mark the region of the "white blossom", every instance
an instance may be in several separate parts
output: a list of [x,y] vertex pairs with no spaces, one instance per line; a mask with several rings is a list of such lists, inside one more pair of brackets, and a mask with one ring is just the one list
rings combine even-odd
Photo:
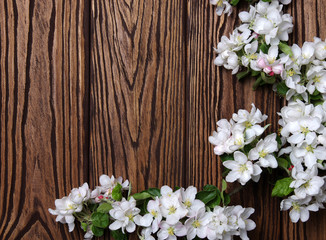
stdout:
[[113,210],[112,208],[109,212],[111,217],[115,220],[109,227],[110,230],[116,230],[121,228],[122,231],[124,234],[125,230],[130,233],[134,232],[136,228],[136,226],[134,222],[134,217],[140,213],[140,208],[139,210],[136,206],[136,202],[132,196],[128,202],[124,197],[120,202],[115,202],[112,204]]

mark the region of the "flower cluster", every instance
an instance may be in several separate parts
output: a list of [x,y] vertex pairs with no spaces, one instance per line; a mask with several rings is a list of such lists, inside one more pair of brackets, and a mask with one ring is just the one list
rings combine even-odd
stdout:
[[294,194],[281,202],[281,210],[287,210],[292,207],[290,215],[292,221],[296,222],[300,219],[303,221],[307,221],[309,217],[309,211],[318,211],[319,208],[323,208],[323,204],[326,200],[326,197],[324,177],[318,175],[318,169],[325,170],[326,150],[325,146],[326,130],[324,126],[326,122],[326,102],[322,105],[306,104],[298,99],[296,102],[291,102],[286,106],[281,109],[279,124],[282,126],[281,135],[283,138],[283,142],[287,144],[279,151],[279,156],[284,157],[291,163],[291,174],[292,180],[288,188],[294,189]]
[[[217,122],[218,129],[209,139],[214,146],[215,154],[220,155],[224,166],[229,170],[225,181],[232,182],[238,180],[243,186],[251,179],[257,182],[262,171],[261,167],[270,168],[281,168],[285,170],[288,176],[277,180],[271,196],[289,197],[281,202],[281,210],[291,209],[290,216],[293,222],[309,220],[309,211],[318,211],[326,200],[325,184],[323,172],[326,168],[326,128],[326,42],[316,37],[313,42],[305,42],[301,48],[295,44],[291,46],[286,44],[293,27],[291,15],[282,13],[282,6],[278,1],[274,0],[269,3],[265,1],[260,1],[247,12],[240,12],[239,17],[242,24],[233,31],[229,38],[223,36],[218,44],[216,51],[218,55],[214,61],[216,65],[230,69],[240,79],[248,75],[257,77],[254,88],[266,84],[274,84],[272,89],[288,99],[288,105],[282,108],[279,114],[281,118],[279,122],[280,127],[279,136],[274,133],[269,135],[264,139],[259,138],[263,131],[255,135],[246,132],[252,128],[261,126],[255,124],[266,120],[261,118],[255,123],[251,123],[248,117],[243,120],[249,127],[242,131],[236,131],[238,123],[237,117],[239,113],[234,115],[229,122],[224,119]],[[248,112],[240,110],[247,113],[242,116],[248,116]],[[252,112],[259,111],[253,108]],[[258,141],[257,146],[253,145]]]
[[[241,0],[210,0],[210,4],[218,6],[216,8],[216,13],[219,17],[220,16],[224,13],[224,14],[228,14],[228,16],[230,16],[232,12],[232,6],[236,6],[240,1]],[[289,4],[292,1],[290,0],[280,0],[278,1],[285,5]],[[254,1],[255,0],[247,0],[245,1],[250,3]],[[272,0],[267,0],[264,2],[269,2]]]
[[267,116],[262,114],[261,111],[252,104],[252,108],[250,113],[243,109],[239,110],[238,113],[234,113],[231,120],[222,119],[217,122],[218,127],[217,132],[213,132],[213,136],[209,136],[209,141],[215,146],[214,151],[216,155],[223,155],[227,154],[226,161],[222,162],[224,166],[231,170],[226,177],[226,182],[233,182],[237,180],[243,185],[244,185],[251,179],[257,182],[259,179],[262,171],[261,167],[266,168],[276,168],[278,165],[274,153],[278,151],[278,144],[276,140],[276,134],[269,135],[263,139],[261,136],[268,126],[263,127],[259,125],[267,119]]
[[[279,44],[289,39],[289,33],[291,33],[293,28],[292,17],[288,14],[283,14],[282,7],[277,0],[270,3],[261,1],[255,6],[250,6],[250,12],[240,12],[239,15],[242,24],[233,31],[229,38],[223,36],[218,44],[216,51],[218,55],[214,61],[215,64],[219,66],[223,66],[227,69],[232,70],[232,74],[236,74],[239,71],[240,67],[245,67],[249,69],[241,75],[247,74],[251,71],[256,74],[256,72],[263,72],[265,78],[272,77],[275,75],[280,75],[284,69],[284,63],[287,61],[288,57],[281,58],[277,59],[279,48]],[[267,48],[269,44],[271,47]]]
[[[169,186],[164,186],[160,189],[152,188],[128,197],[127,199],[123,197],[123,190],[128,188],[128,181],[122,183],[122,179],[101,175],[100,180],[101,186],[96,187],[93,191],[90,190],[87,183],[80,187],[72,190],[68,197],[64,197],[55,201],[56,210],[49,209],[50,213],[58,216],[57,221],[64,223],[68,223],[70,232],[74,229],[76,219],[81,222],[81,226],[86,233],[84,239],[89,239],[94,236],[102,236],[105,229],[109,228],[112,235],[115,239],[123,239],[125,234],[135,232],[137,228],[142,229],[138,233],[139,238],[149,240],[157,238],[162,240],[167,239],[175,239],[178,237],[185,237],[190,240],[197,237],[202,239],[205,238],[212,240],[219,239],[231,239],[232,236],[237,235],[242,239],[248,239],[247,232],[254,229],[256,225],[252,220],[248,219],[250,215],[254,212],[254,208],[244,208],[240,206],[224,206],[227,205],[229,197],[224,191],[226,187],[225,182],[222,193],[215,186],[209,185],[205,186],[203,191],[198,193],[196,188],[191,186],[186,189],[180,188],[174,191]],[[223,207],[219,204],[223,202]]]

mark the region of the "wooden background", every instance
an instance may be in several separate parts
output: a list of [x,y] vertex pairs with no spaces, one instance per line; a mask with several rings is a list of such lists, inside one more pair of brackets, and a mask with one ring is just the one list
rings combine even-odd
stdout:
[[[87,180],[93,188],[102,173],[128,178],[133,184],[135,191],[166,184],[184,186],[194,185],[200,188],[207,183],[220,185],[222,168],[207,139],[216,127],[216,121],[221,118],[230,118],[232,113],[241,108],[249,109],[252,102],[269,116],[275,131],[277,118],[276,113],[284,102],[274,95],[269,87],[254,92],[250,89],[253,81],[237,82],[228,71],[213,65],[214,54],[213,50],[222,35],[228,35],[239,22],[236,9],[231,17],[218,17],[213,6],[207,0],[169,1],[113,0],[79,1],[57,0],[0,0],[0,7],[0,123],[1,127],[0,150],[0,239],[83,239],[78,225],[73,233],[68,233],[68,227],[55,222],[55,217],[50,215],[47,209],[54,207],[54,200],[68,194],[73,187],[77,187]],[[252,217],[258,227],[248,235],[253,239],[312,239],[326,239],[326,221],[325,210],[312,215],[308,223],[291,224],[287,213],[279,212],[279,200],[270,198],[271,189],[266,178],[258,184],[252,184],[244,191],[234,195],[232,203],[256,208],[256,213]],[[297,0],[285,10],[294,16],[295,26],[290,40],[300,45],[314,36],[326,37],[326,3],[322,0]],[[237,186],[233,184],[229,190]]]

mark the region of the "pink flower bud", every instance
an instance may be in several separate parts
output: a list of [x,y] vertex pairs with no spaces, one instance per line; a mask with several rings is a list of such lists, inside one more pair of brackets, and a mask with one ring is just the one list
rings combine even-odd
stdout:
[[272,67],[272,71],[276,74],[281,74],[282,73],[284,69],[282,64],[278,64]]
[[260,68],[265,69],[263,68],[267,67],[266,63],[264,58],[260,57],[257,61],[257,66]]

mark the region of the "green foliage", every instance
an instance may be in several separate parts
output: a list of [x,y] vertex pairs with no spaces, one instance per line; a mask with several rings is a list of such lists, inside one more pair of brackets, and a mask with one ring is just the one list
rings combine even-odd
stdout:
[[291,58],[293,55],[293,53],[291,47],[284,42],[280,42],[279,45],[279,49],[284,53],[287,55],[289,55]]
[[259,86],[263,85],[262,77],[260,75],[256,80],[254,84],[253,85],[253,90],[256,90]]
[[91,225],[91,229],[94,235],[94,236],[99,237],[103,236],[104,234],[104,229],[102,228],[97,227],[93,225]]
[[265,72],[262,71],[261,73],[261,77],[264,83],[265,82],[267,84],[274,84],[276,80],[276,77],[274,76],[267,76]]
[[113,231],[110,231],[111,236],[116,240],[126,240],[128,239],[127,234],[122,233],[121,229]]
[[225,192],[223,192],[223,199],[224,197],[223,205],[226,206],[229,204],[231,199],[230,200],[230,195]]
[[88,224],[84,222],[81,222],[81,226],[84,231],[87,232]]
[[150,188],[147,190],[145,191],[147,192],[153,196],[153,197],[157,197],[155,196],[160,197],[161,196],[160,189],[156,188]]
[[217,188],[216,186],[210,185],[206,185],[205,187],[204,185],[203,191],[198,192],[196,196],[196,198],[200,200],[205,203],[205,205],[211,208],[215,208],[214,207],[219,205],[221,201],[221,197],[220,192]]
[[152,198],[152,195],[146,191],[143,191],[139,193],[135,193],[134,195],[131,196],[137,201],[138,200],[143,200],[148,198]]
[[267,54],[268,52],[269,47],[268,46],[265,42],[261,43],[259,46],[259,51],[260,49],[263,53]]
[[229,160],[234,160],[234,158],[233,154],[224,154],[220,156],[221,161],[223,162]]
[[282,168],[288,172],[288,168],[290,167],[290,163],[287,159],[283,158],[277,158],[278,166]]
[[107,213],[113,208],[111,204],[109,203],[102,203],[97,209],[96,211],[100,213]]
[[288,195],[293,192],[294,189],[289,186],[293,180],[292,178],[288,177],[286,178],[284,178],[277,181],[272,191],[272,196],[275,197],[275,196],[280,197],[284,197]]
[[249,75],[250,71],[250,70],[248,67],[247,70],[242,72],[237,73],[236,76],[237,80],[240,80]]
[[109,226],[109,215],[105,213],[98,212],[94,212],[91,216],[91,218],[93,226],[100,228],[105,228]]
[[117,201],[121,201],[122,197],[122,187],[120,183],[117,183],[117,184],[112,191],[112,198]]
[[276,85],[277,92],[280,96],[285,97],[287,92],[289,89],[286,85],[284,81],[280,82]]
[[230,4],[233,6],[236,6],[239,2],[239,0],[231,0]]

